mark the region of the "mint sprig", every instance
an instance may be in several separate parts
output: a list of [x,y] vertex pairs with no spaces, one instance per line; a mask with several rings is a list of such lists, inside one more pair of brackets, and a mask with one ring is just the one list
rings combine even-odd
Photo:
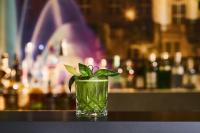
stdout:
[[79,72],[80,72],[82,77],[89,77],[93,75],[93,73],[91,69],[87,66],[83,64],[79,63]]
[[98,70],[94,73],[93,77],[105,77],[112,76],[116,76],[120,73],[116,72],[106,69],[100,69]]
[[113,70],[103,69],[99,69],[95,72],[89,68],[90,67],[80,63],[78,64],[79,68],[79,73],[77,72],[75,68],[69,65],[64,65],[66,69],[69,73],[73,75],[70,79],[69,82],[69,89],[71,92],[71,88],[73,84],[76,80],[81,80],[96,79],[106,79],[111,76],[116,76],[120,74],[117,72],[111,71]]
[[80,75],[76,70],[75,68],[69,65],[64,65],[66,70],[71,74],[74,75],[79,76]]
[[71,93],[71,87],[76,79],[77,77],[74,75],[70,78],[69,83],[69,89]]

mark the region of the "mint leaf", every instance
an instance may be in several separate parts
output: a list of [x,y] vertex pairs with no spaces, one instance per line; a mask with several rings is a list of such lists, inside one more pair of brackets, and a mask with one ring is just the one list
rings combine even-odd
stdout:
[[80,75],[76,70],[75,68],[69,65],[64,65],[66,70],[73,75],[79,76]]
[[87,66],[83,64],[79,63],[79,71],[81,74],[81,76],[86,77],[88,77],[89,75],[89,77],[93,75],[92,70]]
[[77,79],[82,80],[87,80],[91,78],[88,76],[80,76],[78,77],[77,78]]
[[71,92],[71,88],[73,84],[76,79],[76,76],[72,76],[69,81],[69,84],[68,84],[70,92]]
[[118,74],[120,73],[116,72],[106,69],[101,69],[97,70],[94,74],[93,77],[102,77],[115,76],[120,75]]

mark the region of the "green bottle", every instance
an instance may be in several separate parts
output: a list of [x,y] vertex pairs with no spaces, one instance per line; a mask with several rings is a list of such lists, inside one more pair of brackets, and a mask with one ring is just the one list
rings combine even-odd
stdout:
[[156,89],[157,87],[157,74],[158,64],[156,60],[156,55],[155,53],[151,53],[149,56],[149,58],[147,62],[146,69],[146,81],[145,79],[146,83],[146,88],[149,89]]
[[159,61],[159,65],[157,75],[157,87],[160,89],[167,89],[171,88],[171,67],[169,58],[169,54],[168,52],[164,52],[163,54],[162,52],[160,63]]

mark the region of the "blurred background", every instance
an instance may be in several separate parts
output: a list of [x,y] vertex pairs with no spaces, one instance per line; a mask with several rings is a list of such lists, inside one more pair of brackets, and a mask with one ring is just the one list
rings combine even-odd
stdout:
[[62,64],[69,64],[76,67],[79,62],[103,68],[113,69],[121,74],[120,76],[110,79],[110,93],[125,93],[162,91],[169,92],[200,92],[200,0],[0,0],[0,83],[0,110],[6,109],[10,110],[21,109],[74,109],[75,105],[74,97],[69,93],[67,85],[69,77]]

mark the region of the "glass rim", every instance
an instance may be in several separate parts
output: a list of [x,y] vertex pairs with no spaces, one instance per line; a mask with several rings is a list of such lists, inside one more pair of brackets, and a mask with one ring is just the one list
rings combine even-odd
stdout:
[[107,79],[85,79],[83,80],[79,79],[74,82],[78,82],[76,81],[80,82],[107,82],[109,80]]

